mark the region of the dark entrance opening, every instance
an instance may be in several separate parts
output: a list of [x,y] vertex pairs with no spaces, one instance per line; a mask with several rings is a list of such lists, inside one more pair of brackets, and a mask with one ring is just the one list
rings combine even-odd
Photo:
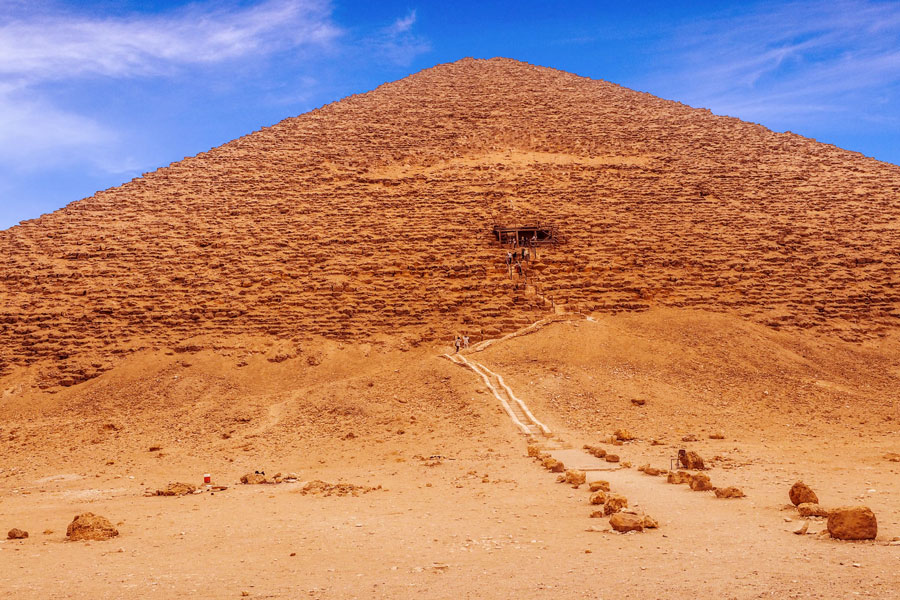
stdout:
[[512,226],[495,224],[493,228],[493,233],[497,242],[504,244],[512,244],[520,246],[527,246],[533,243],[539,245],[555,244],[561,241],[555,227],[543,225],[534,225]]

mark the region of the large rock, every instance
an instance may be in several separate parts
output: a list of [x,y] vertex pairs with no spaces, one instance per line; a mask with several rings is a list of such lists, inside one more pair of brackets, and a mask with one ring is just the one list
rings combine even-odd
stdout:
[[679,461],[685,469],[696,470],[701,470],[705,469],[704,462],[698,453],[691,451],[686,451],[680,450],[678,455]]
[[78,515],[74,519],[68,526],[66,535],[71,541],[88,540],[99,541],[106,540],[119,535],[119,533],[112,525],[109,520],[101,516],[89,512]]
[[563,463],[551,457],[546,457],[548,458],[543,459],[542,464],[545,468],[552,472],[557,473],[561,473],[565,471],[565,467]]
[[715,494],[717,498],[727,499],[734,498],[742,498],[746,496],[739,488],[732,486],[724,488],[715,488]]
[[156,490],[156,496],[180,496],[193,494],[198,489],[194,485],[186,483],[177,482],[168,484],[165,488]]
[[667,476],[667,482],[671,484],[681,484],[690,483],[692,476],[691,474],[685,471],[678,471],[674,472],[669,472]]
[[618,532],[643,531],[644,525],[644,521],[643,517],[629,513],[617,512],[610,517],[609,522],[612,528]]
[[797,481],[789,490],[789,496],[792,503],[796,506],[805,503],[818,504],[819,502],[817,496],[810,487],[801,481]]
[[589,500],[590,504],[595,505],[602,505],[606,503],[608,497],[607,492],[602,490],[598,490],[591,495]]
[[586,475],[584,471],[578,470],[567,470],[565,473],[564,482],[576,486],[586,483]]
[[589,483],[589,490],[592,492],[600,491],[601,490],[606,492],[610,491],[610,485],[608,481],[602,480],[597,480]]
[[833,538],[844,540],[857,540],[874,539],[877,535],[877,523],[876,518],[872,510],[864,506],[845,506],[832,510],[827,522],[827,529]]
[[691,477],[690,484],[690,488],[695,491],[706,491],[713,490],[714,488],[708,475],[704,473],[697,473]]
[[620,511],[621,510],[628,507],[628,501],[626,497],[616,494],[612,494],[607,499],[604,505],[604,511],[606,515],[610,515]]
[[253,473],[248,473],[241,477],[240,480],[242,484],[247,484],[251,485],[260,484],[265,484],[270,483],[268,479],[264,475],[260,473],[255,472]]
[[587,451],[595,457],[600,458],[604,458],[608,452],[601,447],[597,446],[588,446]]
[[7,539],[24,539],[29,537],[28,532],[17,528],[12,528],[8,533]]

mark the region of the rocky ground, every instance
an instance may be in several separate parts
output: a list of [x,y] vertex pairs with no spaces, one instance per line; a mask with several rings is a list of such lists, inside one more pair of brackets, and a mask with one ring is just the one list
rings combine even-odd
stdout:
[[[900,487],[897,337],[860,344],[808,334],[782,333],[730,316],[662,309],[636,315],[569,320],[465,354],[501,375],[554,436],[531,439],[572,468],[585,468],[585,484],[562,483],[528,453],[529,440],[519,432],[483,381],[469,370],[440,357],[444,346],[407,350],[319,341],[282,360],[267,360],[277,344],[261,338],[233,339],[216,349],[164,349],[135,354],[115,370],[55,394],[17,393],[15,378],[0,381],[0,529],[28,531],[28,538],[0,541],[0,595],[19,598],[219,597],[626,598],[770,598],[895,597],[900,586]],[[789,494],[798,479],[809,485],[824,511],[845,505],[867,505],[877,518],[877,539],[851,542],[828,537],[826,517],[803,517]],[[625,534],[614,532],[607,516],[592,518],[591,483],[599,479],[628,501],[627,510],[651,516],[659,527]],[[726,499],[637,469],[670,471],[681,448],[702,458],[711,487],[738,487],[746,497]],[[89,512],[108,519],[117,535],[105,541],[70,541],[66,531],[75,516]],[[177,481],[199,487],[200,493],[155,495]],[[616,464],[589,455],[584,444],[620,456]],[[255,472],[272,483],[240,484],[240,477]],[[247,365],[230,367],[240,353]],[[202,486],[207,472],[216,488]]]

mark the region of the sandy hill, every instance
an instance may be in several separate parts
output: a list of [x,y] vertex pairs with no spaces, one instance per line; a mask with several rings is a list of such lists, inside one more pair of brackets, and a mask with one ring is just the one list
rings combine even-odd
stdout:
[[[210,348],[231,335],[261,335],[284,348],[277,361],[294,355],[310,336],[381,343],[406,348],[463,331],[477,338],[513,330],[553,310],[611,313],[661,306],[727,311],[775,328],[810,329],[852,340],[875,339],[899,323],[900,168],[791,134],[785,134],[599,81],[506,59],[464,60],[427,70],[264,129],[0,233],[0,376],[52,391],[89,380],[138,351]],[[494,223],[552,222],[566,241],[526,264],[528,281],[510,278],[490,231]]]

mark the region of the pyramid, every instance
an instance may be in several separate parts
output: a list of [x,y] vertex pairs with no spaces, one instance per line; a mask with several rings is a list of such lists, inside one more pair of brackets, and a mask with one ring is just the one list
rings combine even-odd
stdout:
[[[138,349],[175,347],[238,334],[297,340],[313,336],[351,340],[397,339],[413,346],[466,333],[477,338],[507,332],[555,312],[612,313],[661,306],[728,312],[780,329],[806,329],[855,341],[877,338],[900,324],[900,167],[804,138],[558,70],[497,58],[443,64],[285,121],[155,171],[0,233],[0,378],[25,368],[37,368],[43,389],[74,385],[100,374]],[[493,225],[552,224],[561,243],[540,247],[521,275],[509,273]]]

